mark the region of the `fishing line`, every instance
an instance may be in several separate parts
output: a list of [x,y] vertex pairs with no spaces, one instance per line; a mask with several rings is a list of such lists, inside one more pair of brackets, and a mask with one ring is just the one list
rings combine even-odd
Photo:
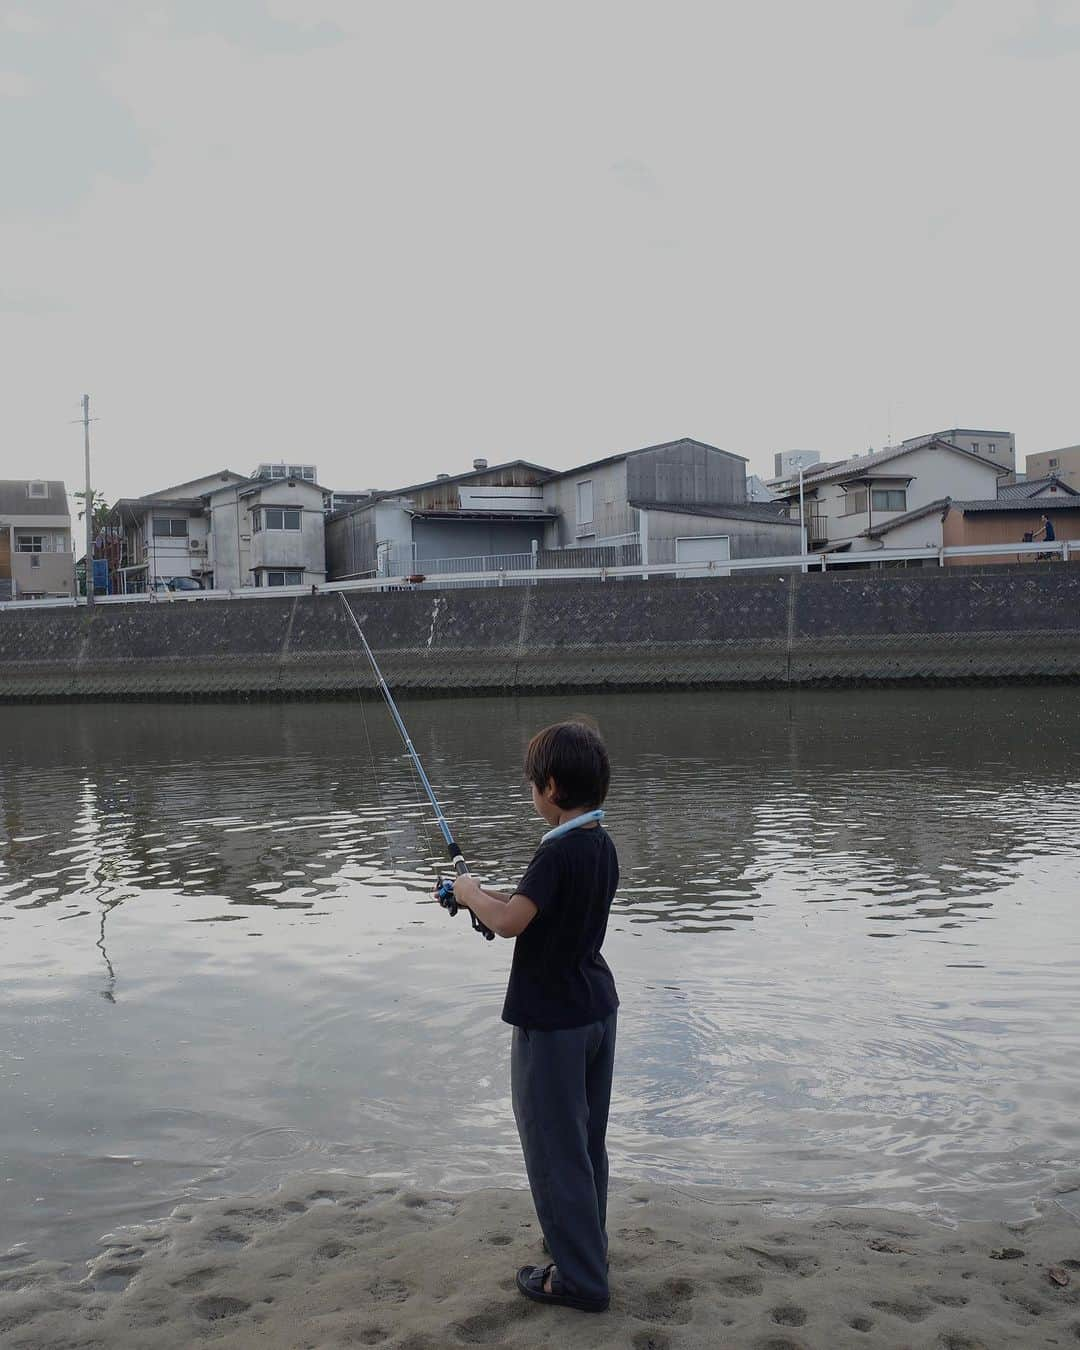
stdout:
[[[410,737],[407,729],[372,650],[356,617],[343,592],[338,592],[342,606],[357,635],[374,673],[380,691],[402,739],[411,762],[434,812],[436,822],[457,875],[469,875],[469,870],[460,847],[456,841]],[[436,895],[439,902],[452,915],[456,914],[459,907],[453,895],[453,882],[438,876]],[[473,929],[488,939],[493,939],[494,934],[470,909],[469,914]]]
[[359,668],[356,668],[356,680],[364,734],[370,764],[371,764],[376,795],[379,807],[379,819],[384,831],[384,838],[391,865],[391,873],[396,874],[398,867],[391,840],[391,835],[388,829],[389,818],[383,798],[369,729],[364,706],[364,689]]

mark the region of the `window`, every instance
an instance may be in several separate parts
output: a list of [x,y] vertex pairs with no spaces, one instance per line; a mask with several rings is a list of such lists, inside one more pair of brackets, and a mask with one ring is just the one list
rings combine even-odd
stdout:
[[996,442],[988,442],[987,445],[988,452],[992,454],[996,454]]
[[906,489],[875,489],[872,493],[872,509],[879,511],[903,511],[907,510],[906,501]]
[[294,586],[303,584],[304,574],[302,569],[282,569],[280,570],[267,570],[265,574],[266,580],[265,584],[270,587],[277,586]]
[[979,453],[980,448],[980,442],[972,442],[971,447],[973,452]]
[[284,479],[287,475],[287,470],[285,465],[271,465],[269,476],[273,479]]
[[252,531],[257,532],[261,531],[262,527],[262,515],[261,511],[256,509],[252,511],[250,516]]
[[1048,460],[1048,467],[1054,469],[1052,468],[1057,468],[1059,463],[1058,458],[1055,457]]
[[590,479],[577,484],[578,504],[578,521],[579,525],[593,522],[593,484]]
[[849,491],[845,494],[843,515],[847,516],[867,512],[867,492],[865,488],[857,490]]
[[40,567],[41,563],[40,555],[36,554],[32,554],[30,558],[30,567]]
[[154,517],[153,522],[153,536],[158,537],[186,537],[188,533],[188,518],[164,518]]
[[34,535],[18,534],[16,538],[16,552],[25,553],[40,553],[45,550],[45,537],[41,535]]
[[27,483],[27,497],[41,499],[48,498],[49,494],[49,487],[47,482],[35,480]]
[[260,528],[264,527],[268,530],[291,530],[300,531],[302,522],[302,511],[298,508],[266,507],[259,514],[264,517]]

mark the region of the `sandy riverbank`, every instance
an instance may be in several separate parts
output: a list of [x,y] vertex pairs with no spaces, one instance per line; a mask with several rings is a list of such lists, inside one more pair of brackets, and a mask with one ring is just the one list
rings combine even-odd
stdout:
[[853,1347],[961,1350],[1080,1345],[1080,1225],[1053,1201],[1031,1222],[968,1224],[952,1230],[905,1214],[845,1208],[801,1219],[776,1217],[756,1202],[713,1201],[649,1184],[623,1186],[613,1195],[610,1219],[613,1307],[604,1317],[533,1306],[513,1289],[516,1266],[543,1259],[528,1194],[493,1189],[459,1196],[418,1192],[332,1175],[303,1174],[271,1196],[183,1205],[164,1220],[108,1238],[87,1279],[75,1285],[60,1267],[18,1250],[0,1259],[0,1343],[8,1350],[179,1350],[198,1345],[293,1350],[379,1345],[391,1350],[436,1350],[463,1345],[657,1350],[726,1347],[754,1350],[842,1350]]

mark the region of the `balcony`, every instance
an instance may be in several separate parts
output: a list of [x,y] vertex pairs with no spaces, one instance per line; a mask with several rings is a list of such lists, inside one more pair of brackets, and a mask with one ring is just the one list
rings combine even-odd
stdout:
[[[805,519],[808,537],[808,548],[812,551],[816,545],[824,544],[828,541],[827,514],[813,509],[808,506],[805,511]],[[785,515],[787,519],[798,522],[800,516],[798,504],[794,503],[786,508]]]

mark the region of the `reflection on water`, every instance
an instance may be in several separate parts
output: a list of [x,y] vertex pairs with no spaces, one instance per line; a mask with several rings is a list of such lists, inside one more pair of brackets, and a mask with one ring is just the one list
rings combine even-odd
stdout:
[[[624,999],[611,1152],[620,1173],[707,1182],[809,1201],[844,1198],[916,1205],[955,1215],[1022,1212],[1056,1168],[1077,1165],[1080,1108],[1075,982],[1080,950],[1075,909],[1080,730],[1069,689],[794,694],[693,694],[415,703],[405,710],[415,742],[478,871],[495,885],[513,885],[540,835],[518,768],[529,733],[573,708],[599,718],[616,763],[609,818],[624,870],[607,949]],[[161,1210],[182,1194],[262,1186],[297,1168],[335,1166],[453,1186],[522,1180],[507,1098],[507,1032],[497,1020],[510,944],[485,944],[427,899],[441,847],[391,725],[378,705],[0,707],[0,927],[5,961],[0,1003],[0,1247],[25,1240],[77,1254],[110,1225]]]

